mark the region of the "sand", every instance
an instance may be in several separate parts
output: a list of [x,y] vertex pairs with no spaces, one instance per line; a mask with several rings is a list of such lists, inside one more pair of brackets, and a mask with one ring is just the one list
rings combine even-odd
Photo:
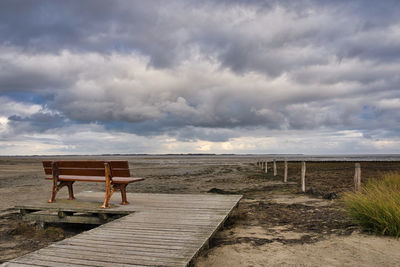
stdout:
[[[153,157],[142,156],[138,157],[89,157],[93,159],[128,159],[133,175],[146,178],[145,181],[128,186],[128,192],[199,193],[244,194],[238,210],[228,221],[223,229],[217,233],[211,244],[210,248],[201,252],[194,262],[194,266],[382,266],[400,266],[400,240],[393,238],[383,237],[362,233],[343,212],[339,198],[341,193],[352,188],[353,170],[349,168],[343,171],[322,171],[317,167],[336,168],[344,165],[340,163],[310,166],[307,175],[307,194],[299,193],[299,167],[295,164],[289,165],[289,184],[282,183],[282,170],[279,164],[278,177],[273,177],[271,170],[267,175],[254,165],[256,158],[249,157],[175,156]],[[21,224],[19,215],[12,209],[15,205],[33,200],[46,200],[50,193],[50,182],[43,179],[42,158],[36,157],[0,157],[0,263],[48,245],[58,240],[84,231],[88,227],[54,226],[45,230],[36,230],[33,226]],[[74,187],[75,193],[86,190],[97,191],[104,191],[103,185],[98,183],[79,183]],[[375,175],[375,170],[371,167],[364,175]],[[60,191],[59,197],[67,197],[67,189]]]

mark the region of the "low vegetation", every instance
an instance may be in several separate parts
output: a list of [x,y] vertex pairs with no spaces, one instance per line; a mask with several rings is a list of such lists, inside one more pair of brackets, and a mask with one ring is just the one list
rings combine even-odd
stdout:
[[370,179],[363,188],[362,192],[352,193],[346,193],[343,198],[346,210],[353,220],[365,230],[379,234],[400,237],[400,173],[389,173],[391,174],[386,174],[380,179]]

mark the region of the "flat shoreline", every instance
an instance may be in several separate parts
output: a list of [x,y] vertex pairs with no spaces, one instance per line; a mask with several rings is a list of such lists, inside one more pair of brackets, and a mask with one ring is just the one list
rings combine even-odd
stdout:
[[[255,165],[257,160],[269,160],[265,157],[255,156],[195,156],[147,155],[140,156],[59,156],[65,159],[119,159],[128,160],[132,175],[146,178],[145,181],[128,186],[127,191],[144,193],[227,194],[240,194],[244,196],[239,205],[238,211],[216,235],[212,242],[210,249],[202,252],[195,262],[195,266],[246,266],[250,265],[293,266],[301,265],[326,266],[350,265],[355,266],[372,265],[393,266],[400,262],[400,255],[393,252],[400,250],[400,242],[396,239],[365,234],[358,229],[343,212],[340,200],[341,194],[353,188],[354,162],[307,162],[306,193],[300,191],[300,162],[289,162],[288,175],[288,183],[283,183],[283,161],[277,161],[277,176],[273,175],[272,164],[268,164],[270,170],[266,173]],[[25,227],[22,233],[18,214],[11,209],[19,203],[37,200],[47,200],[50,193],[50,183],[45,180],[41,161],[43,157],[0,157],[0,262],[14,258],[85,230],[85,228],[52,225],[51,233],[38,231],[33,227]],[[391,171],[400,172],[400,162],[386,161],[361,161],[363,182],[380,176],[382,172]],[[104,185],[97,183],[79,183],[74,186],[76,193],[84,191],[95,191],[104,192]],[[68,196],[67,190],[60,190],[59,197]]]

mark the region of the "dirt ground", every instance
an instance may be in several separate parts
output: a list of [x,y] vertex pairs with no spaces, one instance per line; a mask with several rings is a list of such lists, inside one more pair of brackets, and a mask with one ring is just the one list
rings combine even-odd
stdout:
[[[400,241],[394,238],[380,237],[361,232],[343,212],[340,197],[342,193],[353,188],[354,163],[344,162],[329,162],[307,163],[306,194],[300,193],[300,162],[289,162],[288,183],[283,183],[283,163],[278,162],[278,176],[273,176],[271,162],[267,174],[255,165],[257,158],[248,156],[159,156],[97,157],[62,157],[62,159],[121,159],[129,161],[132,175],[146,178],[145,181],[128,186],[128,192],[195,193],[239,194],[244,195],[238,209],[228,221],[223,229],[216,234],[209,249],[203,251],[194,261],[194,266],[396,266],[400,266]],[[50,158],[30,157],[0,157],[0,263],[46,246],[54,242],[89,229],[89,227],[69,225],[50,225],[44,229],[36,228],[34,224],[23,223],[13,206],[33,200],[47,200],[50,192],[50,182],[43,179],[41,160]],[[400,171],[400,162],[362,162],[362,181],[377,177],[388,171]],[[79,183],[73,188],[77,193],[85,190],[104,191],[104,185],[99,183]],[[67,196],[67,189],[60,191],[59,197]]]

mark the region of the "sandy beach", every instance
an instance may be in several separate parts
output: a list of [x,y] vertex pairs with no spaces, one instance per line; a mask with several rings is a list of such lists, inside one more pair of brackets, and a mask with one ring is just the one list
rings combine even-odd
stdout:
[[[212,241],[211,248],[201,252],[194,262],[194,266],[398,266],[400,261],[400,241],[394,238],[377,236],[361,232],[343,212],[339,196],[344,192],[352,189],[354,171],[352,162],[335,162],[307,163],[307,194],[300,193],[300,163],[289,162],[288,184],[283,183],[283,163],[278,161],[278,175],[273,177],[272,164],[268,173],[264,172],[255,165],[257,158],[249,156],[144,156],[114,157],[62,157],[62,159],[123,159],[128,161],[133,175],[147,178],[142,182],[133,184],[128,187],[128,192],[167,193],[242,194],[243,198],[238,209]],[[45,230],[22,224],[19,215],[12,209],[15,205],[32,200],[47,200],[50,192],[50,182],[44,180],[41,162],[44,158],[36,157],[0,157],[0,263],[11,259],[89,229],[88,227],[65,225],[51,225]],[[362,163],[364,180],[377,176],[382,172],[400,170],[400,164],[395,162],[370,162]],[[75,191],[104,191],[103,184],[83,182],[75,185]],[[67,197],[67,189],[62,189],[58,197]]]

